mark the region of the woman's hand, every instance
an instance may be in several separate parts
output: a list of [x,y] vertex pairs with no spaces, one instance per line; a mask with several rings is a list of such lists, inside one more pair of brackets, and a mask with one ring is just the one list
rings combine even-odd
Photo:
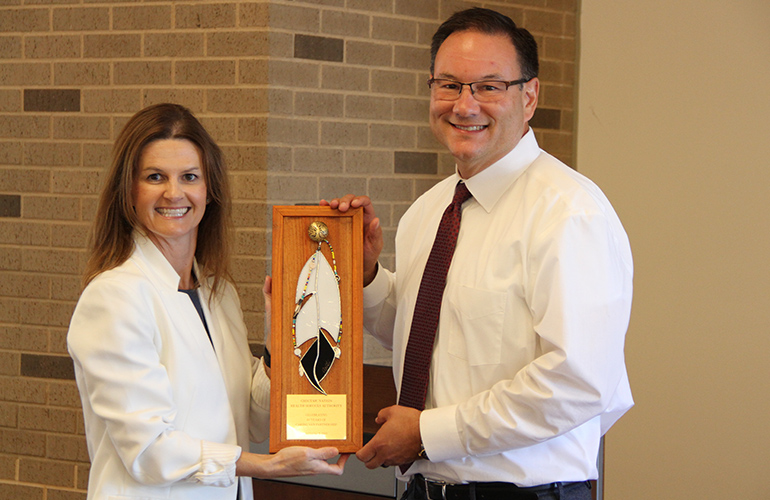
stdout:
[[[340,455],[337,449],[333,447],[327,447],[316,449],[306,447],[294,446],[280,450],[277,454],[263,455],[244,452],[236,463],[236,475],[241,476],[248,476],[263,479],[326,474],[337,475],[342,475],[349,454]],[[339,455],[338,459],[335,464],[326,461]]]

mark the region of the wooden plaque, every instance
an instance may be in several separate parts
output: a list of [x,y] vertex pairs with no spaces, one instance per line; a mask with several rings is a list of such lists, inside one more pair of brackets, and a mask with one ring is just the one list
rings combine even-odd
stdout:
[[[341,453],[354,453],[363,446],[363,320],[362,316],[363,278],[363,212],[359,209],[352,209],[345,213],[324,206],[274,206],[272,230],[272,304],[271,337],[272,346],[270,448],[271,454],[290,446],[337,447]],[[298,284],[301,291],[309,275],[306,265],[320,245],[309,237],[309,226],[315,222],[322,222],[328,229],[327,243],[322,241],[321,252],[338,277],[341,324],[338,345],[333,339],[327,344],[339,346],[340,354],[319,384],[323,392],[310,383],[307,372],[302,371],[299,357],[294,353],[299,347],[301,355],[307,353],[313,339],[300,346],[294,346],[293,322],[298,303]],[[315,309],[315,303],[308,301],[300,306]]]

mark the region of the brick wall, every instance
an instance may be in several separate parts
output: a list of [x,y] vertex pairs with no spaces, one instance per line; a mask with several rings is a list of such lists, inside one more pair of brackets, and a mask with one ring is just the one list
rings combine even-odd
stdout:
[[[225,149],[233,180],[237,234],[235,272],[253,342],[263,339],[260,284],[269,268],[269,205],[311,202],[349,192],[366,193],[373,198],[387,235],[384,262],[392,263],[394,226],[411,201],[454,168],[451,159],[434,140],[427,125],[428,40],[440,22],[454,11],[474,4],[498,8],[532,31],[540,44],[542,95],[533,124],[542,146],[569,163],[572,159],[577,0],[533,0],[477,2],[450,0],[162,1],[38,0],[1,0],[0,5],[0,498],[55,500],[85,499],[88,465],[79,400],[65,343],[68,320],[79,293],[87,231],[94,215],[97,194],[113,140],[128,117],[145,105],[170,100],[190,106]],[[377,358],[378,351],[369,345],[368,356]]]

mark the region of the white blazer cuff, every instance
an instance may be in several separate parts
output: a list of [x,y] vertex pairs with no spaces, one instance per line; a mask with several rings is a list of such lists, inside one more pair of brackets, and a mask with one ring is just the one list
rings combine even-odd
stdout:
[[234,484],[236,477],[236,461],[240,458],[242,451],[241,447],[236,445],[218,443],[207,441],[202,441],[202,456],[200,470],[194,474],[192,479],[197,482],[209,486],[228,487]]

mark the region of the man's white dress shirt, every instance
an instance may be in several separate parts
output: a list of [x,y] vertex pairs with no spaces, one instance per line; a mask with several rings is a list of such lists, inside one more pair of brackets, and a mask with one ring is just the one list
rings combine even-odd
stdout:
[[[431,479],[457,483],[473,481],[506,481],[525,487],[559,481],[580,481],[597,478],[596,460],[601,436],[633,405],[624,359],[624,340],[631,308],[633,266],[628,238],[610,203],[594,183],[541,150],[531,129],[506,157],[465,181],[473,197],[464,204],[458,242],[448,274],[432,361],[426,409],[421,415],[420,431],[430,461],[418,460],[405,474],[420,473]],[[404,355],[420,280],[444,209],[451,201],[459,176],[455,174],[430,189],[411,206],[399,223],[396,239],[396,274],[381,268],[375,279],[364,291],[364,319],[366,330],[392,351],[395,386],[400,389]]]

